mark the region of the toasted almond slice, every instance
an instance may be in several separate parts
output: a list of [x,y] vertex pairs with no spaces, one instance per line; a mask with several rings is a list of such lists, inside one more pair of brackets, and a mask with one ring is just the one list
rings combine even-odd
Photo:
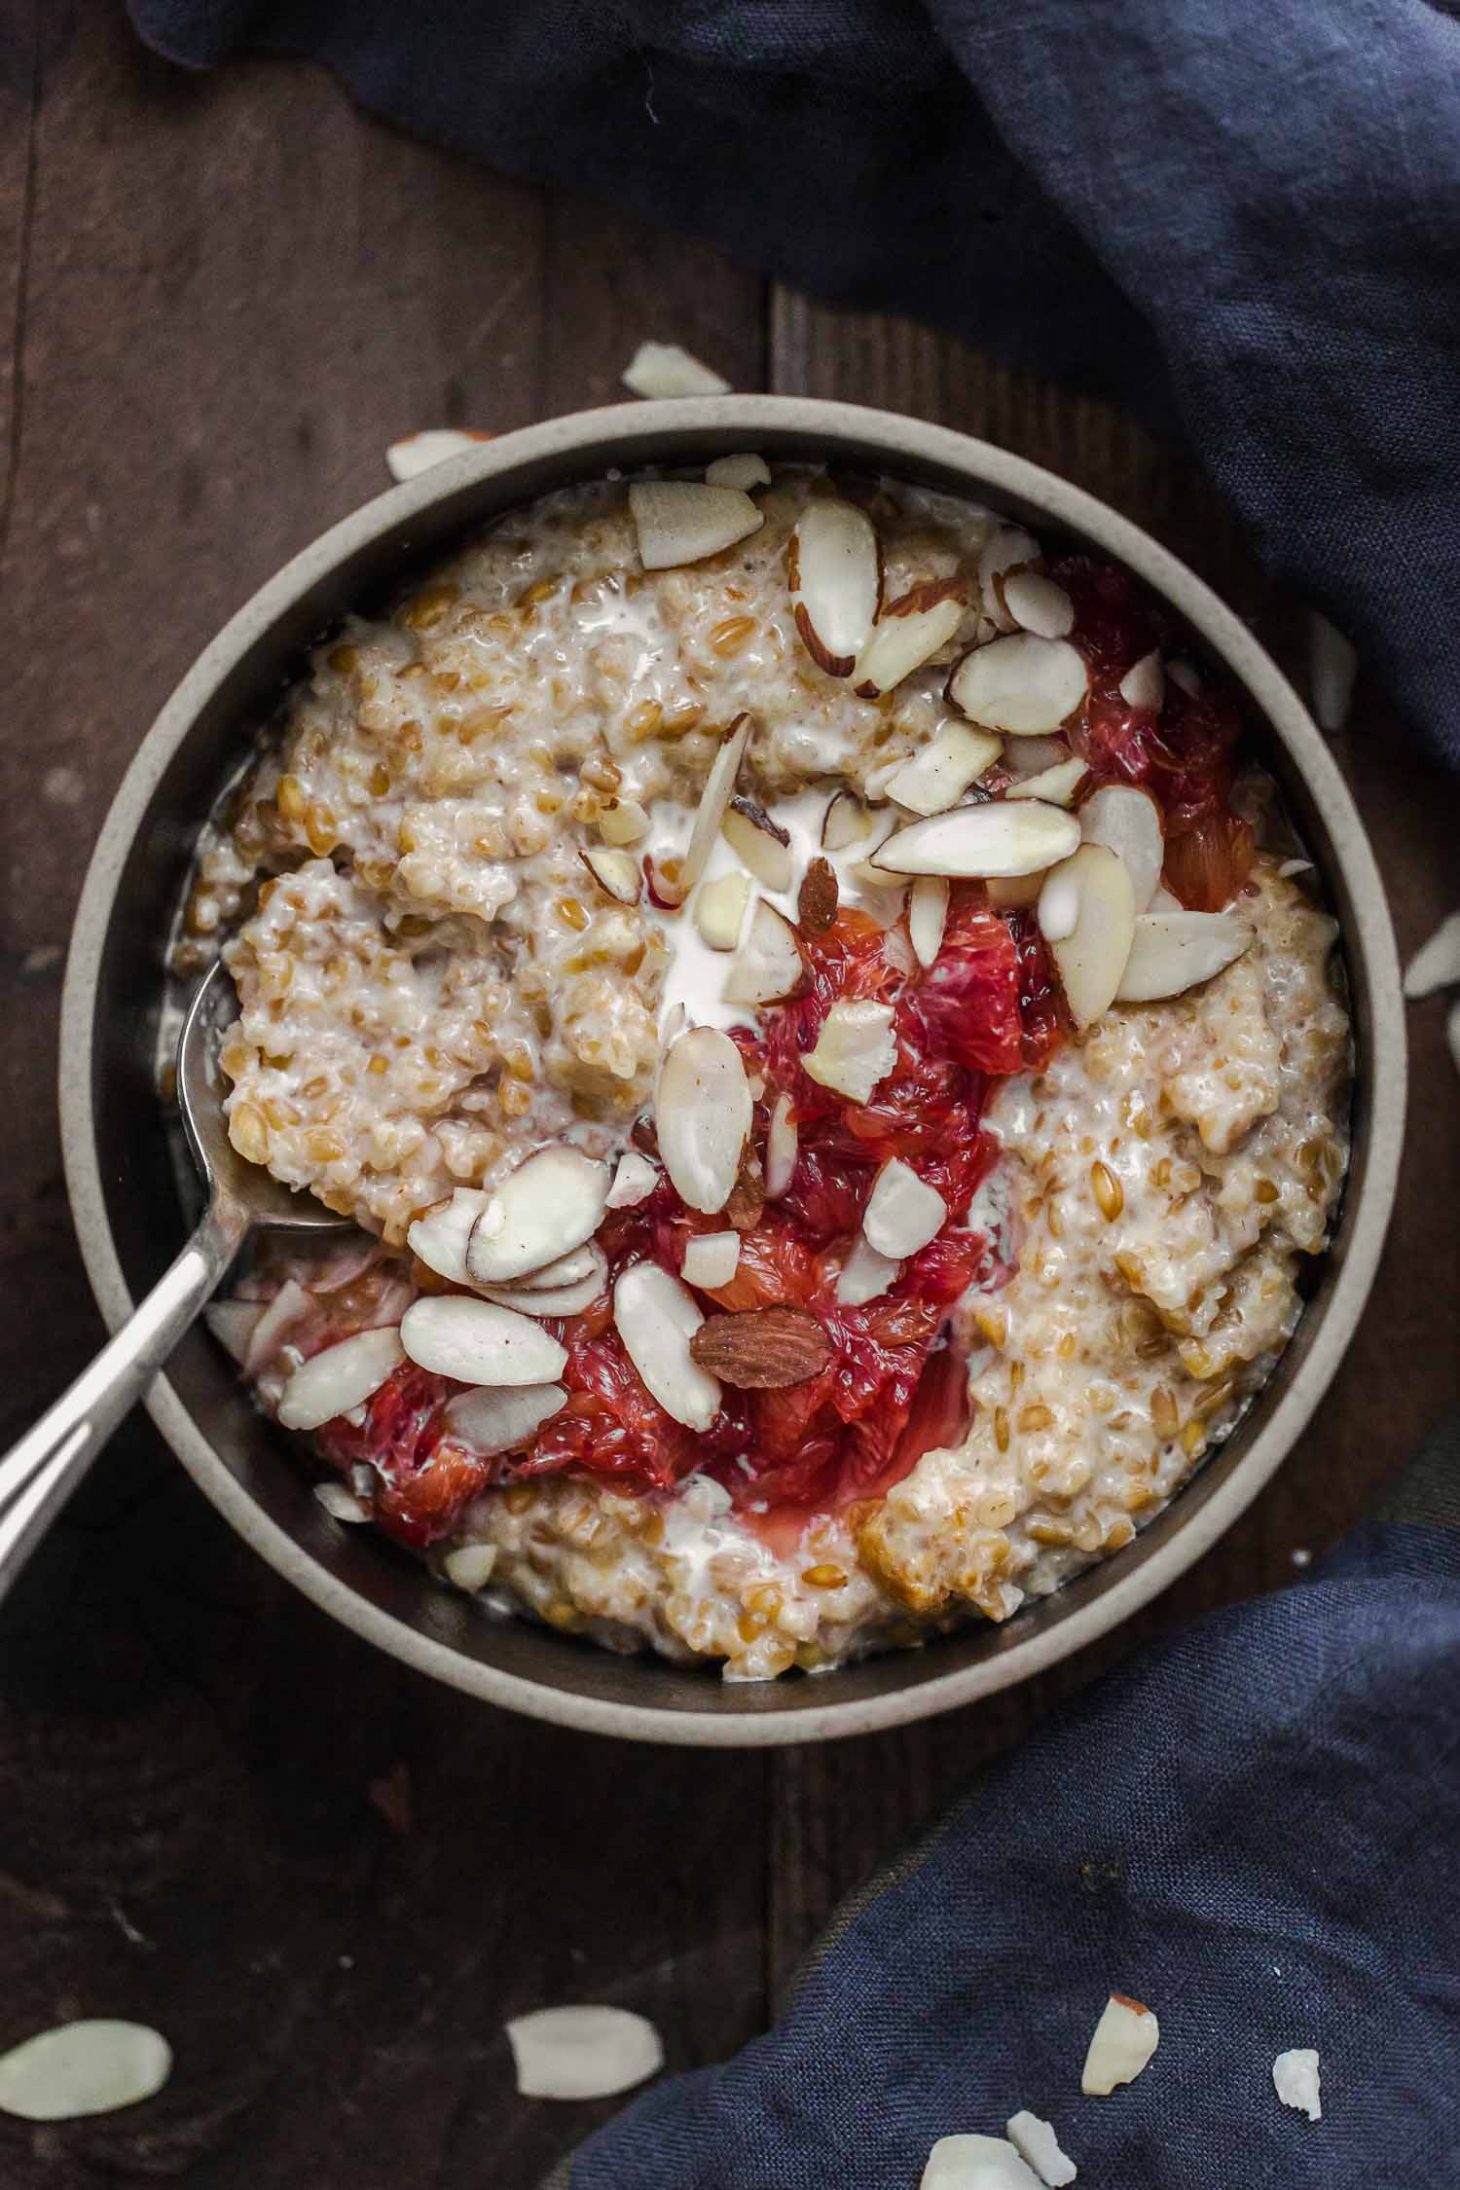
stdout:
[[1028,909],[1037,905],[1045,878],[1045,870],[1038,870],[1025,876],[987,878],[986,889],[990,905],[998,910]]
[[[1066,860],[1052,869],[1040,899],[1040,924],[1050,948],[1071,1015],[1077,1027],[1086,1028],[1102,1016],[1116,996],[1129,957],[1136,920],[1131,880],[1120,857],[1104,845],[1083,844]],[[1064,935],[1051,936],[1046,921],[1046,905],[1074,886],[1074,923]],[[1049,924],[1063,927],[1063,919]]]
[[921,586],[884,609],[860,651],[851,673],[854,688],[861,697],[874,698],[892,689],[936,655],[957,633],[967,609],[966,590],[959,579]]
[[568,1400],[565,1388],[555,1382],[502,1389],[479,1388],[456,1395],[443,1410],[443,1423],[453,1436],[479,1456],[487,1459],[528,1445],[540,1427],[560,1411]]
[[556,1380],[567,1363],[566,1350],[531,1318],[495,1303],[454,1294],[417,1298],[403,1316],[399,1332],[405,1352],[417,1365],[465,1384],[503,1386],[542,1384]]
[[624,385],[644,399],[675,398],[724,394],[730,392],[731,383],[678,345],[647,341],[640,344],[621,377]]
[[471,1230],[491,1197],[486,1191],[458,1186],[446,1200],[436,1204],[412,1223],[407,1232],[407,1246],[422,1264],[451,1282],[463,1285],[471,1283],[464,1260]]
[[[491,1580],[498,1558],[498,1547],[493,1543],[471,1542],[456,1547],[445,1555],[442,1561],[442,1574],[453,1586],[469,1594],[479,1593]],[[463,1400],[480,1395],[462,1395]]]
[[825,1369],[833,1358],[833,1344],[819,1320],[806,1309],[790,1306],[771,1306],[760,1309],[711,1315],[689,1340],[692,1359],[716,1378],[739,1389],[783,1389],[802,1383]]
[[885,794],[902,807],[922,815],[935,815],[954,805],[1002,754],[1002,741],[990,733],[956,722],[946,722],[921,751],[890,770],[884,782]]
[[727,952],[736,949],[753,888],[752,877],[742,870],[737,869],[701,885],[694,902],[694,918],[697,932],[709,948]]
[[735,797],[719,823],[722,835],[753,875],[767,889],[780,895],[791,888],[794,870],[789,833],[757,803],[748,797]]
[[399,1330],[393,1327],[363,1331],[315,1354],[292,1373],[282,1393],[277,1418],[283,1427],[300,1431],[310,1431],[364,1403],[385,1383],[404,1357]]
[[707,467],[705,477],[708,484],[749,491],[756,486],[769,484],[772,476],[770,468],[763,456],[753,453],[740,453],[725,456],[714,460]]
[[767,1198],[776,1199],[787,1191],[794,1175],[798,1154],[799,1132],[790,1095],[782,1092],[777,1094],[769,1116],[764,1164],[764,1187]]
[[890,1259],[904,1259],[919,1252],[935,1238],[950,1214],[941,1195],[900,1158],[891,1158],[880,1168],[864,1211],[862,1227],[866,1239],[878,1253]]
[[821,842],[824,851],[833,852],[844,850],[863,839],[871,832],[871,818],[864,805],[851,791],[843,789],[837,792],[828,804],[822,823]]
[[1191,697],[1199,697],[1203,690],[1203,681],[1199,672],[1188,659],[1176,659],[1166,664],[1166,673],[1170,680]]
[[33,2035],[0,2056],[0,2112],[32,2122],[65,2121],[112,2112],[148,2099],[164,2086],[171,2072],[173,2057],[168,2041],[151,2027],[121,2020],[96,2018],[73,2021]]
[[1348,719],[1357,672],[1358,657],[1350,641],[1324,616],[1314,611],[1310,617],[1309,671],[1314,714],[1321,728],[1330,733],[1341,730]]
[[611,897],[624,904],[636,904],[642,892],[643,876],[639,860],[629,850],[606,847],[589,847],[582,852],[583,861],[600,885]]
[[835,1296],[843,1306],[859,1306],[884,1294],[901,1274],[902,1263],[879,1252],[863,1234],[858,1236],[838,1277]]
[[719,1410],[722,1397],[718,1381],[693,1361],[689,1347],[705,1318],[682,1282],[654,1263],[638,1263],[621,1272],[614,1287],[614,1320],[620,1339],[645,1387],[671,1417],[692,1430],[707,1431]]
[[1005,876],[1033,872],[1069,855],[1079,843],[1079,824],[1070,814],[1035,800],[1022,802],[992,801],[955,809],[897,831],[871,855],[871,865],[894,874],[963,877]]
[[703,1289],[715,1290],[733,1281],[738,1266],[741,1245],[740,1234],[732,1229],[719,1233],[694,1235],[686,1242],[681,1269],[682,1277],[687,1284]]
[[1133,786],[1107,785],[1097,788],[1080,808],[1079,817],[1083,841],[1103,844],[1120,856],[1129,872],[1137,914],[1146,910],[1159,883],[1164,857],[1164,831],[1159,807],[1147,792]]
[[948,698],[973,722],[1011,736],[1053,734],[1081,707],[1088,693],[1088,669],[1084,656],[1068,640],[1043,638],[1021,630],[969,651],[955,666],[948,684]]
[[1053,580],[1041,573],[1026,570],[1011,573],[1004,578],[1002,590],[1005,609],[1018,627],[1042,637],[1054,639],[1066,637],[1074,627],[1074,607],[1069,594]]
[[1255,940],[1255,929],[1249,921],[1232,913],[1180,912],[1146,913],[1135,921],[1132,945],[1116,994],[1121,1002],[1148,1002],[1175,996],[1214,977],[1243,955]]
[[1011,799],[1039,799],[1049,804],[1065,808],[1071,807],[1089,772],[1088,763],[1079,756],[1072,756],[1031,776],[1022,777],[1010,785],[1004,796]]
[[586,2005],[541,2009],[509,2021],[505,2027],[513,2055],[519,2095],[552,2100],[598,2099],[620,2094],[656,2074],[664,2063],[663,2047],[654,2025],[638,2014],[613,2006]]
[[657,481],[632,484],[627,493],[644,570],[672,568],[708,559],[760,529],[764,521],[763,513],[746,493],[732,488],[682,481]]
[[659,1173],[655,1165],[639,1151],[630,1149],[620,1156],[604,1206],[613,1209],[638,1206],[654,1192],[659,1182]]
[[948,913],[950,889],[948,880],[940,876],[920,876],[912,883],[908,899],[908,930],[914,954],[920,966],[927,968],[933,965],[941,948]]
[[526,1159],[495,1189],[473,1226],[466,1249],[467,1270],[473,1283],[499,1285],[541,1269],[591,1238],[603,1214],[611,1177],[606,1166],[569,1145],[556,1145],[539,1151]]
[[871,631],[880,606],[882,577],[880,544],[872,522],[855,504],[829,497],[808,503],[788,544],[787,567],[795,622],[808,651],[823,670],[834,676],[848,676]]
[[648,832],[650,823],[646,809],[638,801],[612,799],[598,816],[597,827],[606,844],[617,847],[639,843]]
[[1279,2054],[1274,2060],[1272,2074],[1276,2095],[1284,2105],[1305,2113],[1310,2122],[1319,2120],[1322,2114],[1318,2051],[1308,2048],[1294,2048]]
[[386,452],[386,462],[393,478],[400,483],[411,479],[442,462],[466,452],[493,438],[490,433],[460,429],[427,429],[408,436],[390,445]]
[[1407,999],[1416,1000],[1449,986],[1460,984],[1460,911],[1449,915],[1412,958],[1404,974],[1403,991]]
[[708,772],[685,853],[673,886],[656,877],[658,897],[670,907],[684,902],[701,879],[734,792],[735,783],[753,728],[753,720],[747,712],[734,718]]
[[1062,2150],[1052,2124],[1026,2110],[1020,2110],[1006,2122],[1006,2134],[1011,2144],[1048,2190],[1064,2190],[1077,2179],[1078,2170]]
[[608,1264],[602,1251],[592,1242],[587,1267],[581,1275],[565,1278],[559,1284],[524,1283],[514,1287],[484,1287],[486,1297],[500,1305],[537,1318],[566,1318],[582,1314],[602,1295],[607,1280]]
[[806,975],[794,925],[781,913],[762,898],[755,906],[746,940],[738,951],[722,992],[727,1003],[758,1005],[788,998],[802,986]]
[[1159,713],[1164,700],[1165,675],[1159,650],[1152,650],[1138,660],[1122,677],[1119,687],[1120,696],[1130,707]]
[[1159,2040],[1158,2017],[1140,2002],[1112,1992],[1093,2033],[1082,2073],[1081,2088],[1086,2095],[1108,2096],[1119,2086],[1132,2082],[1143,2071],[1155,2053]]
[[994,529],[980,554],[978,572],[984,613],[1000,632],[1009,632],[1015,628],[1015,620],[1006,603],[1006,584],[1011,575],[1034,568],[1042,561],[1042,552],[1037,541],[1020,526],[1004,525]]
[[920,2190],[1041,2190],[1040,2180],[1008,2140],[976,2134],[960,2134],[939,2139],[931,2148],[920,2182]]
[[833,1003],[812,1050],[801,1057],[802,1067],[813,1080],[855,1102],[866,1103],[877,1084],[894,1068],[898,1056],[891,1007],[867,1001]]
[[702,1026],[681,1034],[669,1049],[661,1068],[655,1096],[655,1119],[660,1157],[675,1189],[688,1206],[703,1213],[717,1213],[725,1207],[738,1176],[742,1150],[752,1122],[752,1100],[740,1051],[725,1033]]

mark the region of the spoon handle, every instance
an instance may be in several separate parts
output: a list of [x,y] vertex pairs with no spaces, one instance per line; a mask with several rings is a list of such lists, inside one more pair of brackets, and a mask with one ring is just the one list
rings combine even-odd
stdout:
[[42,1534],[121,1419],[140,1398],[217,1287],[249,1230],[249,1214],[232,1196],[215,1196],[192,1238],[129,1319],[82,1374],[0,1461],[0,1600],[6,1593]]

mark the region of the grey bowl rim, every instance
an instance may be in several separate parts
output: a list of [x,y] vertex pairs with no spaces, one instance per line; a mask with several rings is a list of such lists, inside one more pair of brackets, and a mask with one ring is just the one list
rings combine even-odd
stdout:
[[848,461],[888,471],[929,466],[964,476],[970,500],[1020,500],[1119,559],[1171,605],[1238,680],[1299,773],[1326,829],[1353,913],[1343,930],[1345,949],[1364,963],[1371,1016],[1370,1040],[1360,1060],[1369,1110],[1366,1169],[1346,1229],[1345,1253],[1305,1359],[1229,1475],[1182,1524],[1088,1603],[985,1660],[867,1699],[814,1703],[787,1714],[700,1713],[577,1695],[467,1658],[358,1596],[261,1510],[197,1428],[164,1373],[145,1402],[160,1432],[208,1498],[246,1543],[326,1614],[407,1665],[479,1699],[567,1728],[651,1742],[713,1747],[783,1746],[881,1731],[972,1702],[1040,1672],[1117,1627],[1184,1573],[1221,1537],[1277,1471],[1318,1404],[1347,1348],[1375,1277],[1395,1194],[1405,1107],[1406,1049],[1396,947],[1379,871],[1348,787],[1299,696],[1248,628],[1176,555],[1100,498],[1024,458],[956,430],[873,408],[816,398],[737,394],[609,405],[506,433],[387,490],[329,527],[255,591],[195,660],[154,719],[115,792],[84,879],[65,970],[60,1043],[60,1113],[65,1176],[85,1268],[107,1326],[114,1331],[135,1309],[110,1226],[92,1116],[92,1039],[100,966],[117,882],[156,783],[212,691],[305,592],[366,544],[458,491],[545,458],[581,458],[581,477],[603,475],[605,441],[623,470],[625,441],[638,445],[637,464],[676,459],[666,444],[682,432],[731,433],[735,446],[752,447],[759,431],[844,447]]

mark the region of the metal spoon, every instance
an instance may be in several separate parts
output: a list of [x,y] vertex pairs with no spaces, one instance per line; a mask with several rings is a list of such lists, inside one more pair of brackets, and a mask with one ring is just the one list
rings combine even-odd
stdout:
[[4,1595],[46,1528],[123,1416],[137,1402],[213,1294],[254,1227],[313,1232],[342,1229],[349,1223],[304,1194],[290,1192],[262,1168],[246,1162],[229,1142],[222,1105],[225,1087],[218,1061],[221,1032],[237,1013],[236,996],[221,963],[216,963],[191,1000],[177,1050],[177,1093],[187,1142],[208,1190],[207,1208],[191,1239],[128,1321],[66,1392],[0,1462],[0,1599]]

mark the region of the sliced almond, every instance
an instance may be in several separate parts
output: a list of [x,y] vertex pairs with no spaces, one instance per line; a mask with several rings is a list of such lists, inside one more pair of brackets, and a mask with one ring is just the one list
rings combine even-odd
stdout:
[[939,2139],[930,2149],[918,2190],[1041,2190],[1040,2180],[1008,2140],[977,2134],[960,2134]]
[[691,1341],[703,1323],[702,1313],[681,1281],[654,1263],[633,1264],[619,1275],[614,1288],[614,1320],[620,1338],[635,1369],[650,1393],[673,1419],[696,1431],[707,1431],[720,1408],[721,1392],[717,1380],[696,1364],[691,1355]]
[[1279,2054],[1273,2062],[1272,2075],[1276,2095],[1284,2105],[1304,2113],[1311,2122],[1322,2117],[1318,2052],[1310,2048],[1294,2048]]
[[386,452],[387,467],[395,481],[404,482],[493,438],[490,433],[460,429],[424,429],[390,445]]
[[1119,687],[1120,696],[1130,707],[1159,714],[1164,701],[1165,675],[1159,650],[1152,650],[1138,660],[1122,677]]
[[465,1264],[473,1283],[501,1285],[553,1262],[591,1237],[602,1217],[611,1177],[606,1166],[573,1147],[558,1144],[531,1155],[494,1190],[476,1220],[468,1240]]
[[1136,913],[1145,912],[1159,884],[1164,857],[1164,830],[1159,807],[1147,792],[1133,786],[1107,785],[1097,788],[1081,806],[1079,816],[1083,840],[1104,845],[1119,855],[1130,874]]
[[1449,915],[1412,958],[1404,974],[1403,991],[1406,998],[1415,1001],[1448,986],[1460,985],[1460,911]]
[[529,1292],[554,1289],[577,1284],[593,1272],[601,1259],[601,1251],[591,1239],[549,1264],[531,1272],[514,1282],[513,1291]]
[[435,1205],[412,1223],[407,1232],[407,1246],[422,1264],[450,1282],[463,1285],[470,1283],[465,1261],[467,1245],[472,1228],[491,1197],[488,1192],[459,1186],[446,1200]]
[[655,1098],[655,1120],[660,1158],[678,1194],[688,1206],[703,1213],[717,1213],[725,1207],[739,1173],[742,1150],[752,1122],[752,1099],[740,1051],[724,1032],[703,1026],[681,1034],[668,1051],[661,1068]]
[[566,1350],[531,1318],[491,1302],[456,1294],[418,1298],[403,1316],[399,1334],[406,1354],[419,1366],[465,1384],[503,1386],[545,1384],[557,1380],[567,1362]]
[[635,1150],[628,1150],[619,1158],[605,1204],[610,1210],[638,1206],[654,1192],[659,1182],[659,1173],[656,1167],[646,1156]]
[[686,850],[673,884],[668,886],[662,878],[656,878],[660,900],[671,906],[682,903],[700,881],[734,792],[734,786],[753,728],[752,718],[744,712],[733,720],[708,772]]
[[595,879],[608,894],[620,903],[635,904],[642,893],[643,881],[642,869],[638,860],[628,849],[606,847],[591,847],[584,850],[581,856]]
[[[455,1547],[442,1559],[442,1574],[453,1586],[469,1594],[476,1594],[486,1587],[493,1575],[498,1560],[498,1547],[492,1543],[472,1542]],[[461,1395],[466,1398],[480,1395]]]
[[689,1347],[694,1362],[722,1382],[741,1389],[786,1389],[819,1374],[833,1359],[832,1341],[817,1318],[804,1308],[773,1306],[739,1313],[711,1315],[693,1335]]
[[861,697],[874,698],[889,691],[939,653],[957,633],[967,610],[966,589],[958,579],[920,586],[885,609],[873,627],[851,671],[854,688]]
[[1324,616],[1314,611],[1310,617],[1309,673],[1314,715],[1323,731],[1333,733],[1343,728],[1348,718],[1357,674],[1358,657],[1350,641]]
[[664,2062],[663,2047],[654,2024],[634,2012],[613,2006],[587,2005],[542,2009],[513,2019],[504,2026],[513,2055],[519,2095],[572,2102],[618,2095],[658,2073]]
[[984,613],[999,631],[1008,632],[1015,628],[1015,620],[1006,603],[1006,588],[1009,576],[1034,568],[1043,558],[1037,541],[1022,527],[1004,525],[994,529],[980,554],[978,572]]
[[624,385],[644,399],[679,398],[729,393],[731,383],[678,345],[646,341],[640,344],[621,377]]
[[736,948],[753,888],[752,878],[742,870],[736,869],[700,886],[694,902],[695,926],[702,940],[712,949],[728,952]]
[[607,844],[618,847],[639,843],[648,832],[650,824],[649,816],[645,808],[637,801],[613,799],[604,808],[596,821],[599,833]]
[[1004,796],[1010,799],[1039,799],[1046,803],[1068,809],[1072,805],[1089,772],[1087,761],[1078,756],[1072,756],[1031,776],[1022,777],[1010,785]]
[[756,904],[745,940],[734,959],[723,993],[727,1003],[759,1005],[788,998],[804,984],[805,972],[795,928],[786,917],[763,899]]
[[694,482],[660,481],[632,484],[627,493],[644,570],[672,568],[708,559],[760,529],[764,521],[763,513],[743,490]]
[[1203,681],[1197,669],[1188,659],[1179,659],[1168,662],[1166,669],[1167,677],[1190,697],[1199,697],[1203,690]]
[[322,1481],[313,1486],[314,1496],[324,1511],[333,1519],[345,1525],[361,1525],[371,1521],[371,1511],[355,1495],[342,1484],[334,1481]]
[[694,1235],[686,1243],[680,1273],[687,1284],[703,1289],[715,1290],[731,1283],[738,1267],[741,1243],[739,1233],[732,1229],[721,1233]]
[[823,670],[834,676],[848,676],[871,631],[880,606],[882,575],[880,543],[871,520],[854,504],[826,497],[807,504],[787,547],[787,570],[795,622],[808,651]]
[[1159,2043],[1158,2017],[1140,2002],[1114,1992],[1109,1996],[1090,2043],[1082,2074],[1081,2089],[1087,2095],[1109,2096],[1117,2087],[1132,2082],[1147,2066]]
[[[1040,902],[1040,924],[1048,942],[1072,1019],[1079,1028],[1089,1027],[1104,1014],[1116,997],[1130,953],[1136,921],[1132,885],[1123,861],[1105,845],[1084,844],[1048,875]],[[1073,890],[1073,924],[1048,916],[1047,910],[1058,897]],[[1050,926],[1066,930],[1051,936]]]
[[287,1334],[309,1311],[312,1305],[311,1295],[294,1279],[289,1277],[278,1289],[264,1307],[250,1335],[242,1364],[246,1376],[255,1377],[273,1362]]
[[1021,630],[971,650],[956,664],[949,681],[948,697],[973,723],[1013,736],[1053,734],[1081,707],[1088,693],[1088,669],[1084,656],[1068,640],[1043,638]]
[[835,1296],[843,1306],[859,1306],[884,1294],[901,1274],[902,1262],[883,1254],[870,1243],[864,1235],[859,1235],[838,1277]]
[[588,1267],[581,1275],[566,1277],[559,1284],[526,1283],[510,1288],[484,1287],[487,1297],[501,1305],[533,1317],[555,1319],[572,1317],[583,1313],[602,1295],[607,1281],[608,1265],[602,1250],[594,1243],[590,1250]]
[[789,833],[756,802],[748,797],[737,797],[729,802],[729,810],[723,813],[719,826],[725,839],[757,880],[770,891],[780,894],[790,890],[794,872]]
[[1023,802],[992,801],[964,807],[923,820],[896,832],[870,856],[873,867],[901,875],[937,875],[973,878],[1031,873],[1069,855],[1079,843],[1079,825],[1072,815],[1034,800]]
[[897,1042],[892,1030],[894,1014],[889,1006],[867,1001],[835,1002],[823,1022],[814,1048],[801,1058],[802,1067],[813,1080],[852,1101],[865,1104],[880,1081],[892,1071],[897,1061]]
[[890,1259],[904,1259],[917,1253],[934,1239],[948,1219],[948,1208],[941,1195],[899,1157],[882,1164],[863,1214],[862,1230],[866,1238],[877,1252]]
[[794,1174],[798,1155],[799,1133],[791,1098],[784,1091],[777,1094],[769,1116],[764,1163],[764,1187],[767,1198],[777,1199],[789,1189]]
[[1002,594],[1007,613],[1021,629],[1050,639],[1066,637],[1074,627],[1074,606],[1069,594],[1056,582],[1044,574],[1027,570],[1010,573],[1003,581]]
[[1047,2190],[1064,2190],[1077,2179],[1078,2170],[1061,2148],[1053,2125],[1027,2110],[1020,2110],[1006,2122],[1006,2136],[1020,2156],[1033,2170]]
[[935,815],[953,806],[1002,754],[1002,741],[991,733],[948,721],[920,752],[891,769],[884,783],[885,794],[903,808],[922,815]]
[[1006,745],[1002,756],[1003,766],[1016,781],[1023,781],[1061,764],[1071,757],[1068,741],[1062,736],[1016,738]]
[[555,1382],[504,1389],[480,1388],[456,1395],[443,1410],[443,1423],[453,1436],[483,1459],[522,1449],[531,1442],[540,1427],[565,1407],[567,1390]]
[[853,792],[844,789],[836,793],[827,806],[821,829],[821,843],[824,850],[830,852],[841,851],[862,840],[871,832],[871,818],[865,807]]
[[290,1376],[279,1401],[278,1420],[284,1428],[308,1432],[366,1402],[388,1379],[404,1357],[399,1330],[393,1327],[363,1331],[311,1356]]
[[151,2027],[121,2020],[97,2018],[78,2020],[35,2034],[0,2055],[0,2112],[32,2122],[67,2121],[111,2112],[145,2101],[163,2088],[171,2073],[173,2053],[166,2039]]
[[912,883],[908,899],[908,929],[913,951],[918,963],[926,969],[934,964],[941,948],[948,913],[950,890],[948,880],[940,876],[920,876]]
[[772,476],[770,467],[761,455],[747,452],[728,455],[714,460],[707,466],[705,477],[709,484],[748,491],[757,486],[769,484]]
[[1144,914],[1134,922],[1133,940],[1116,995],[1123,1002],[1148,1002],[1175,996],[1216,976],[1245,953],[1256,938],[1252,923],[1235,914],[1182,911]]
[[839,902],[839,885],[835,869],[825,857],[814,857],[809,863],[799,889],[797,905],[799,925],[805,933],[814,936],[824,933],[835,920]]

